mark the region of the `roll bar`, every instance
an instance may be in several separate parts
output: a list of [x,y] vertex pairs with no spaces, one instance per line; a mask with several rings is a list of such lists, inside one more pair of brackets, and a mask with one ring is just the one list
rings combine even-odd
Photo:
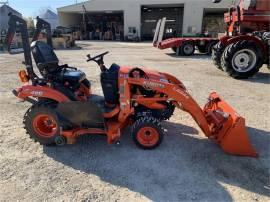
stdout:
[[46,31],[47,44],[51,46],[52,47],[53,47],[52,38],[51,27],[50,23],[49,23],[43,19],[38,17],[37,15],[37,20],[36,27],[33,37],[32,42],[38,40],[38,37],[41,32],[41,31],[45,29]]
[[[27,24],[25,20],[18,16],[14,15],[11,13],[9,13],[10,18],[8,24],[9,26],[5,41],[5,49],[7,49],[9,53],[11,53],[11,49],[10,49],[16,30],[19,30],[21,34],[22,39],[22,43],[24,54],[24,60],[23,64],[26,66],[26,70],[28,74],[30,80],[35,83],[35,82],[38,78],[38,76],[34,73],[31,55],[31,50],[29,41],[29,37],[27,28]],[[42,30],[46,29],[47,43],[47,44],[53,47],[52,38],[51,27],[49,23],[41,18],[37,17],[37,22],[35,31],[33,37],[32,42],[38,40],[38,37]]]
[[24,49],[24,61],[23,63],[26,67],[27,73],[32,82],[33,81],[37,78],[38,78],[36,74],[34,73],[31,55],[31,51],[29,41],[29,37],[27,29],[27,25],[26,21],[22,19],[22,18],[12,14],[13,13],[9,13],[10,18],[8,24],[9,26],[7,34],[5,40],[5,48],[9,51],[7,52],[11,53],[11,46],[15,33],[16,35],[16,30],[18,30],[21,32],[23,51]]

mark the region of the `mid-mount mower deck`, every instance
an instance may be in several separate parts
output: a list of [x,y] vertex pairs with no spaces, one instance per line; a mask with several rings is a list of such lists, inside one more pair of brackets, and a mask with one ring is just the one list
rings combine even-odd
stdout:
[[[214,92],[210,94],[207,103],[202,110],[188,92],[183,84],[175,77],[166,73],[135,67],[120,66],[113,64],[109,69],[104,66],[103,58],[108,52],[92,57],[88,55],[88,61],[95,61],[101,69],[101,82],[104,98],[92,93],[91,86],[84,73],[67,65],[59,66],[57,58],[51,46],[41,41],[35,41],[29,46],[26,24],[24,20],[12,14],[9,23],[10,28],[7,42],[11,41],[17,25],[22,33],[24,44],[24,51],[26,70],[20,71],[20,78],[25,84],[12,92],[19,98],[31,102],[32,106],[27,111],[24,117],[25,129],[32,139],[44,145],[55,144],[61,145],[66,143],[70,144],[74,143],[77,137],[84,134],[105,134],[109,144],[119,140],[122,129],[128,125],[132,125],[132,135],[135,142],[139,147],[146,149],[152,149],[158,146],[162,141],[164,134],[161,122],[170,118],[176,108],[189,112],[207,137],[221,146],[224,151],[231,154],[256,157],[257,153],[251,145],[246,131],[244,118],[239,115],[224,101]],[[42,77],[38,77],[34,72],[31,57],[31,51]]]

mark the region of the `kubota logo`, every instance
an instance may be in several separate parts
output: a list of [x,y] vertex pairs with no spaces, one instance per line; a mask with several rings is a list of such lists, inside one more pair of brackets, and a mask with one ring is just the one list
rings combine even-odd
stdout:
[[149,88],[147,89],[151,88],[149,89],[156,88],[162,88],[166,87],[162,84],[154,82],[148,81],[144,81],[143,84],[144,88]]

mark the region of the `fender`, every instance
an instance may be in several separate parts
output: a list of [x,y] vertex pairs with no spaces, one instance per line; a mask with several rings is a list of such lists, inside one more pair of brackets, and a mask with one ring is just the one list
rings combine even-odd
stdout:
[[60,103],[63,102],[68,102],[69,100],[70,99],[63,94],[49,87],[45,86],[39,86],[25,85],[16,90],[17,92],[17,97],[21,99],[25,100],[30,97],[39,98],[48,98],[56,101]]
[[256,37],[247,35],[241,35],[233,37],[227,36],[223,36],[225,37],[220,38],[221,43],[226,46],[231,45],[229,44],[235,43],[239,41],[245,40],[254,41],[259,48],[263,51],[263,55],[266,55],[267,53],[266,47],[262,42],[261,40]]

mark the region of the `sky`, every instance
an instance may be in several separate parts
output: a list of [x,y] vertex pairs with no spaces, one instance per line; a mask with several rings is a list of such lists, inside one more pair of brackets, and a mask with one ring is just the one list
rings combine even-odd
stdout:
[[[37,17],[35,16],[39,15],[40,11],[46,9],[44,8],[49,8],[56,12],[56,9],[59,7],[65,6],[73,4],[81,2],[84,0],[41,0],[9,0],[9,6],[10,6],[19,12],[25,17]],[[1,0],[4,1],[6,0]]]

